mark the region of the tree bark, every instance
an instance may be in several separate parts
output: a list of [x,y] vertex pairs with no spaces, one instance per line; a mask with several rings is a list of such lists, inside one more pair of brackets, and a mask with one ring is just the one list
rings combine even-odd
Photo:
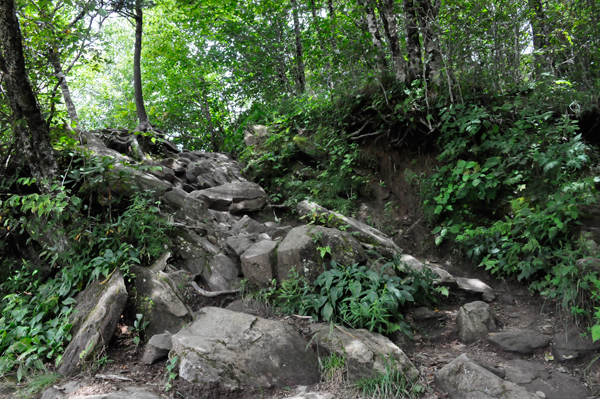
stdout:
[[298,6],[296,0],[291,0],[293,18],[294,24],[294,28],[296,51],[296,55],[297,79],[298,89],[299,93],[304,93],[306,89],[306,82],[304,62],[303,49],[301,39],[301,32],[299,19],[298,12]]
[[394,70],[397,80],[404,82],[406,81],[406,75],[404,59],[401,53],[396,20],[393,8],[394,4],[394,0],[377,0],[377,4],[385,33],[387,37],[394,66]]
[[383,44],[377,21],[374,10],[372,6],[368,0],[360,0],[366,14],[367,27],[371,37],[373,46],[375,48],[378,67],[382,72],[388,69],[387,62],[383,48]]
[[72,125],[77,126],[78,122],[78,117],[76,109],[71,97],[70,91],[67,80],[62,68],[58,54],[54,49],[50,49],[48,53],[48,57],[51,64],[55,72],[55,75],[59,81],[59,86],[60,86],[67,111],[72,124]]
[[412,82],[420,76],[422,68],[421,63],[421,47],[419,33],[417,11],[414,0],[404,0],[403,3],[405,17],[407,50],[408,54],[408,83]]
[[439,0],[417,0],[419,17],[420,16],[424,48],[424,60],[426,63],[426,69],[425,78],[434,92],[442,84],[442,64],[441,53],[439,49],[439,36],[435,27],[440,5]]
[[135,34],[134,57],[134,92],[136,108],[136,111],[139,123],[135,130],[138,131],[145,131],[152,130],[152,126],[149,122],[145,107],[142,90],[141,67],[141,57],[143,28],[143,21],[142,0],[136,0],[135,7]]
[[0,0],[0,69],[5,86],[12,113],[14,132],[19,147],[41,191],[50,192],[51,181],[58,176],[58,167],[54,157],[49,132],[49,127],[42,116],[41,110],[33,91],[25,66],[21,32],[15,9],[14,0]]
[[534,53],[535,72],[538,76],[544,70],[545,56],[548,50],[548,35],[543,5],[541,0],[530,0],[529,5],[532,10],[530,23],[532,29]]

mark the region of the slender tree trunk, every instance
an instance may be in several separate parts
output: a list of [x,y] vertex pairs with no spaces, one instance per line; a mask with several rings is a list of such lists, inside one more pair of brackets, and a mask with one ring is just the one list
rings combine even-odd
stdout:
[[532,29],[534,53],[535,73],[538,75],[542,73],[546,68],[544,67],[546,55],[548,52],[548,46],[547,29],[542,1],[540,0],[530,0],[529,4],[532,10],[530,23]]
[[0,69],[12,112],[14,131],[19,148],[37,181],[38,187],[43,191],[50,191],[50,181],[58,176],[58,167],[54,156],[49,134],[49,127],[44,119],[27,74],[23,52],[21,32],[15,9],[14,0],[0,0]]
[[360,0],[366,14],[367,27],[371,37],[373,46],[375,48],[378,67],[382,72],[388,69],[387,62],[383,48],[383,44],[377,21],[374,10],[372,6],[368,0]]
[[78,121],[78,117],[76,109],[71,97],[70,91],[67,80],[62,68],[57,51],[50,49],[48,55],[49,60],[52,65],[55,72],[55,75],[59,81],[60,86],[67,111],[70,119],[73,126],[77,127]]
[[298,12],[298,6],[296,0],[291,0],[292,10],[294,25],[295,40],[296,50],[296,58],[298,92],[304,93],[306,89],[306,83],[304,62],[303,49],[301,39],[301,32],[299,19]]
[[419,77],[422,69],[421,62],[421,48],[418,25],[417,11],[413,0],[404,0],[403,2],[406,24],[406,38],[408,57],[408,82],[411,82]]
[[328,10],[330,21],[331,34],[330,37],[332,48],[335,53],[339,52],[337,42],[337,35],[336,33],[337,27],[336,15],[335,10],[333,4],[333,0],[328,0]]
[[135,130],[138,131],[145,131],[152,130],[152,126],[149,122],[145,107],[142,89],[141,66],[141,57],[143,28],[143,17],[142,4],[141,0],[136,0],[135,9],[135,34],[134,57],[134,92],[136,108],[136,111],[139,123]]
[[404,82],[406,81],[406,75],[404,59],[401,53],[400,45],[398,36],[397,23],[393,8],[394,4],[394,0],[377,0],[377,4],[384,29],[386,35],[388,40],[391,55],[393,60],[395,76],[399,81]]
[[437,18],[439,10],[440,4],[439,0],[415,0],[418,7],[418,12],[420,17],[423,39],[424,51],[424,60],[426,63],[426,79],[433,94],[435,94],[436,89],[442,84],[442,62],[439,44],[439,37],[436,28]]

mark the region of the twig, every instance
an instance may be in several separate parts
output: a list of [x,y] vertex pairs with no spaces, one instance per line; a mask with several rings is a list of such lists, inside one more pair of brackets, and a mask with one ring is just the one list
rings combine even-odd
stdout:
[[[372,133],[365,134],[357,137],[352,137],[352,140],[358,140],[367,137],[377,135],[384,133],[384,131],[383,130],[379,130],[379,131]],[[388,131],[389,133],[389,130]]]
[[355,339],[360,341],[360,339],[351,334],[343,329],[339,326],[337,325],[333,325],[341,331]]
[[190,284],[198,293],[206,297],[216,297],[222,295],[231,294],[235,294],[240,292],[240,289],[232,290],[212,291],[214,292],[203,290],[205,289],[200,288],[196,282],[192,281],[191,280]]
[[304,316],[293,314],[294,317],[305,319],[310,319],[313,317],[311,316]]

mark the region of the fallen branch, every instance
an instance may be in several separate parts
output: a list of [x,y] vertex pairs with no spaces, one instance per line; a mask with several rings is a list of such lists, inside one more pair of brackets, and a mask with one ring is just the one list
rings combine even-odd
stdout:
[[132,382],[134,381],[130,378],[124,377],[118,375],[110,374],[105,375],[103,374],[98,374],[94,377],[98,379],[111,380],[115,380]]
[[232,290],[212,291],[207,291],[199,287],[197,283],[193,281],[189,283],[198,293],[206,297],[215,297],[221,295],[231,294],[235,294],[240,292],[240,289]]

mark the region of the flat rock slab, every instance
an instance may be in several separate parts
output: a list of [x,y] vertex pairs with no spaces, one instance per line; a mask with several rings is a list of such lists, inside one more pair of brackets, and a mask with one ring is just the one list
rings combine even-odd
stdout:
[[514,383],[500,378],[494,374],[473,362],[468,358],[466,354],[462,354],[444,367],[434,374],[436,385],[452,399],[541,399],[538,395],[528,392],[525,388],[521,387]]
[[457,277],[455,279],[458,285],[458,288],[468,293],[477,293],[482,295],[482,299],[486,302],[491,302],[495,300],[496,296],[494,293],[493,289],[479,279]]
[[520,385],[532,393],[541,392],[545,394],[546,399],[586,399],[591,397],[591,392],[581,381],[576,378],[566,374],[558,372],[552,369],[546,369],[543,364],[518,359],[509,361],[505,368],[505,378],[510,381]]
[[528,355],[532,354],[535,349],[548,347],[551,339],[534,331],[517,331],[515,332],[507,332],[495,333],[488,336],[487,340],[505,351],[514,352]]
[[560,334],[554,337],[554,344],[552,347],[553,353],[557,360],[562,362],[563,361],[574,359],[585,353],[600,349],[600,341],[592,342],[591,338],[583,338],[578,331],[574,330]]
[[153,335],[146,345],[142,361],[146,364],[150,365],[158,361],[168,357],[169,352],[172,348],[172,334],[168,333]]
[[190,194],[192,197],[200,199],[206,203],[209,208],[220,211],[228,211],[232,213],[243,212],[252,212],[260,210],[267,203],[268,197],[264,190],[257,183],[243,182],[234,182],[225,184],[207,189],[195,191]]
[[330,324],[319,323],[310,326],[311,332],[315,335],[310,343],[330,353],[335,353],[344,358],[348,373],[348,380],[353,381],[363,378],[372,378],[379,372],[386,372],[386,361],[392,360],[399,371],[403,373],[408,380],[415,381],[420,374],[411,361],[400,348],[387,338],[379,334],[363,329],[354,329],[338,327],[332,328]]
[[457,284],[455,278],[449,273],[445,270],[435,264],[425,263],[408,254],[400,254],[400,259],[404,266],[407,271],[413,271],[419,273],[423,273],[426,268],[433,272],[434,282],[435,285],[441,285],[454,286]]
[[300,202],[297,206],[297,210],[300,216],[303,216],[318,223],[326,225],[328,227],[338,228],[351,233],[356,233],[359,242],[374,246],[376,250],[386,257],[390,258],[402,252],[400,249],[392,240],[379,230],[360,222],[355,219],[347,217],[341,214],[328,210],[313,202],[305,201]]
[[245,386],[260,387],[282,387],[296,385],[310,385],[318,382],[320,378],[317,356],[311,349],[307,349],[308,343],[289,325],[282,322],[264,319],[249,315],[215,307],[205,307],[196,313],[197,320],[172,337],[173,348],[169,355],[172,360],[177,355],[179,362],[179,376],[189,382],[201,385],[217,383],[223,388],[235,390]]

